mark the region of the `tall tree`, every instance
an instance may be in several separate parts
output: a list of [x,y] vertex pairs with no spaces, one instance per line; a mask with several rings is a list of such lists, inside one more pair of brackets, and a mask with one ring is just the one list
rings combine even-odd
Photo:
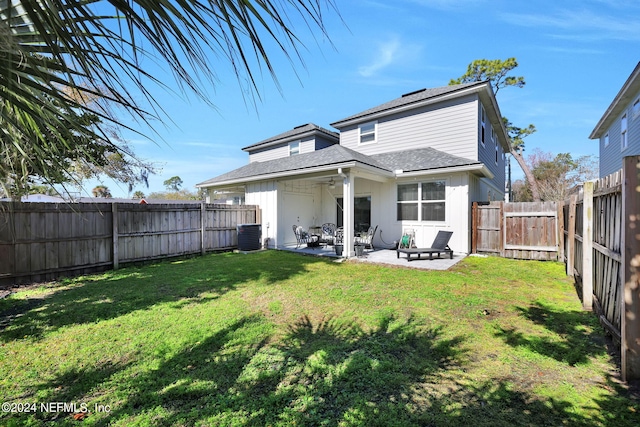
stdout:
[[[0,130],[0,153],[10,152],[18,154],[7,161],[5,156],[0,156],[1,176],[20,185],[34,175],[49,183],[55,182],[68,164],[68,153],[92,163],[98,162],[103,152],[122,153],[118,144],[109,134],[108,125],[134,130],[110,113],[116,109],[127,112],[137,120],[150,123],[162,109],[154,98],[150,86],[164,84],[146,69],[146,64],[159,62],[175,75],[181,89],[193,91],[207,102],[206,89],[216,83],[215,65],[209,58],[223,58],[237,74],[239,82],[249,82],[243,93],[259,95],[255,71],[267,70],[277,83],[271,55],[280,50],[294,65],[300,59],[301,40],[294,31],[294,15],[302,19],[302,25],[325,34],[324,19],[326,7],[336,10],[332,0],[301,0],[280,2],[271,0],[46,0],[5,0],[0,3]],[[97,152],[86,142],[103,141]],[[86,114],[96,116],[100,121],[85,122]],[[70,134],[83,137],[69,139]],[[86,103],[91,97],[97,102]]]
[[101,198],[111,198],[112,196],[109,189],[106,186],[102,185],[98,185],[92,189],[92,193],[94,197]]
[[[527,163],[538,184],[541,199],[545,201],[564,201],[570,189],[583,182],[598,177],[598,166],[597,159],[592,156],[581,156],[574,158],[568,153],[560,153],[556,155],[536,149],[533,153],[526,158]],[[530,201],[532,197],[529,184],[526,182],[518,186],[517,201]]]
[[163,184],[167,189],[169,191],[178,192],[183,184],[183,180],[178,176],[174,176],[164,181]]
[[[518,66],[516,58],[512,57],[505,60],[491,60],[483,59],[475,60],[468,65],[467,72],[459,78],[450,80],[449,85],[483,81],[489,81],[496,96],[501,88],[510,87],[516,87],[520,88],[524,87],[526,83],[524,77],[508,75],[508,74]],[[524,139],[536,131],[535,125],[530,124],[526,127],[522,128],[515,126],[504,116],[502,119],[510,139],[509,152],[516,160],[524,173],[535,201],[540,201],[540,193],[534,176],[525,161],[523,156],[524,146]]]

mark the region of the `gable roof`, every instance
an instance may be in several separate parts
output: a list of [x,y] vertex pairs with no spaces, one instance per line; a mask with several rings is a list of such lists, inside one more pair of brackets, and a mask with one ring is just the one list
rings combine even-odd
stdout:
[[614,99],[596,125],[589,137],[591,139],[598,139],[602,137],[616,119],[629,104],[635,95],[640,89],[640,62],[639,62]]
[[244,151],[252,151],[258,148],[262,148],[281,143],[288,142],[317,134],[323,136],[329,140],[338,143],[339,139],[339,134],[337,133],[321,127],[312,123],[308,123],[308,124],[297,126],[290,130],[275,136],[266,139],[241,149]]
[[247,181],[257,181],[263,179],[269,179],[275,176],[287,176],[291,177],[306,173],[335,169],[341,165],[350,166],[357,164],[372,168],[382,175],[393,177],[396,171],[409,172],[432,171],[445,168],[467,167],[471,170],[478,170],[485,176],[492,176],[481,162],[448,154],[432,148],[426,148],[385,153],[368,156],[339,145],[335,145],[324,149],[308,153],[261,162],[253,162],[239,168],[195,185],[199,187],[206,187],[231,184],[237,184]]
[[422,104],[430,100],[435,100],[446,95],[450,95],[472,87],[479,87],[486,86],[488,82],[474,82],[462,84],[453,85],[427,89],[423,89],[405,94],[400,97],[372,108],[366,110],[335,122],[330,125],[338,128],[351,122],[356,122],[369,117],[378,115],[380,113],[392,112],[394,110],[404,107],[412,107],[416,104]]

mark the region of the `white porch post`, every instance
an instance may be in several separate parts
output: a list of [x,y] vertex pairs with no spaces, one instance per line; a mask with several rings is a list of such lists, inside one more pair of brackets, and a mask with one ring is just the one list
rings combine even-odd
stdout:
[[344,253],[346,257],[352,257],[355,255],[354,242],[354,179],[353,174],[347,173],[345,178],[343,180],[343,218],[344,240]]

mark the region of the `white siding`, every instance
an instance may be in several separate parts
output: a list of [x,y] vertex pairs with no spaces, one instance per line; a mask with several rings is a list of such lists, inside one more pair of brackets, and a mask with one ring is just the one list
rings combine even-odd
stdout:
[[[460,173],[437,176],[429,176],[422,180],[417,178],[413,180],[399,180],[391,185],[392,189],[389,193],[393,195],[393,200],[388,204],[393,208],[389,213],[394,220],[398,239],[405,228],[413,228],[416,233],[416,246],[421,247],[429,247],[433,242],[439,230],[454,232],[448,245],[456,252],[470,253],[471,222],[470,213],[471,208],[469,197],[469,173]],[[442,223],[432,223],[416,221],[397,221],[396,202],[397,184],[415,182],[431,181],[435,179],[443,179],[447,180],[446,197],[446,221]]]
[[295,237],[293,233],[292,226],[295,224],[307,229],[311,226],[321,225],[321,220],[320,216],[321,208],[320,185],[310,181],[297,180],[278,182],[278,188],[279,192],[278,197],[278,246],[287,245],[295,243]]
[[269,247],[273,248],[278,243],[277,229],[278,231],[277,210],[277,206],[278,194],[276,181],[265,181],[246,185],[245,196],[245,203],[249,205],[257,205],[261,207],[262,221],[262,243],[265,238],[270,238]]
[[454,155],[478,161],[478,99],[475,94],[465,97],[378,119],[377,143],[359,145],[358,125],[341,129],[341,145],[368,155],[377,154],[385,152],[415,149],[429,147]]
[[249,157],[249,163],[253,162],[258,161],[262,162],[290,156],[289,155],[289,148],[288,144],[280,144],[269,148],[250,152]]
[[[257,150],[249,153],[249,162],[261,161],[261,162],[290,156],[289,155],[289,141],[288,142]],[[315,137],[291,141],[290,142],[300,142],[300,154],[316,151],[316,146]]]

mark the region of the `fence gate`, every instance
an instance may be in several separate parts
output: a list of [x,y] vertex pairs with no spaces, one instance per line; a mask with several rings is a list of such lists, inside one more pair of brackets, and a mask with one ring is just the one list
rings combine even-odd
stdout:
[[563,246],[562,241],[564,232],[561,218],[562,212],[554,202],[509,203],[499,202],[482,203],[474,202],[472,208],[472,253],[482,253],[498,255],[506,258],[540,260],[555,260],[562,259]]

